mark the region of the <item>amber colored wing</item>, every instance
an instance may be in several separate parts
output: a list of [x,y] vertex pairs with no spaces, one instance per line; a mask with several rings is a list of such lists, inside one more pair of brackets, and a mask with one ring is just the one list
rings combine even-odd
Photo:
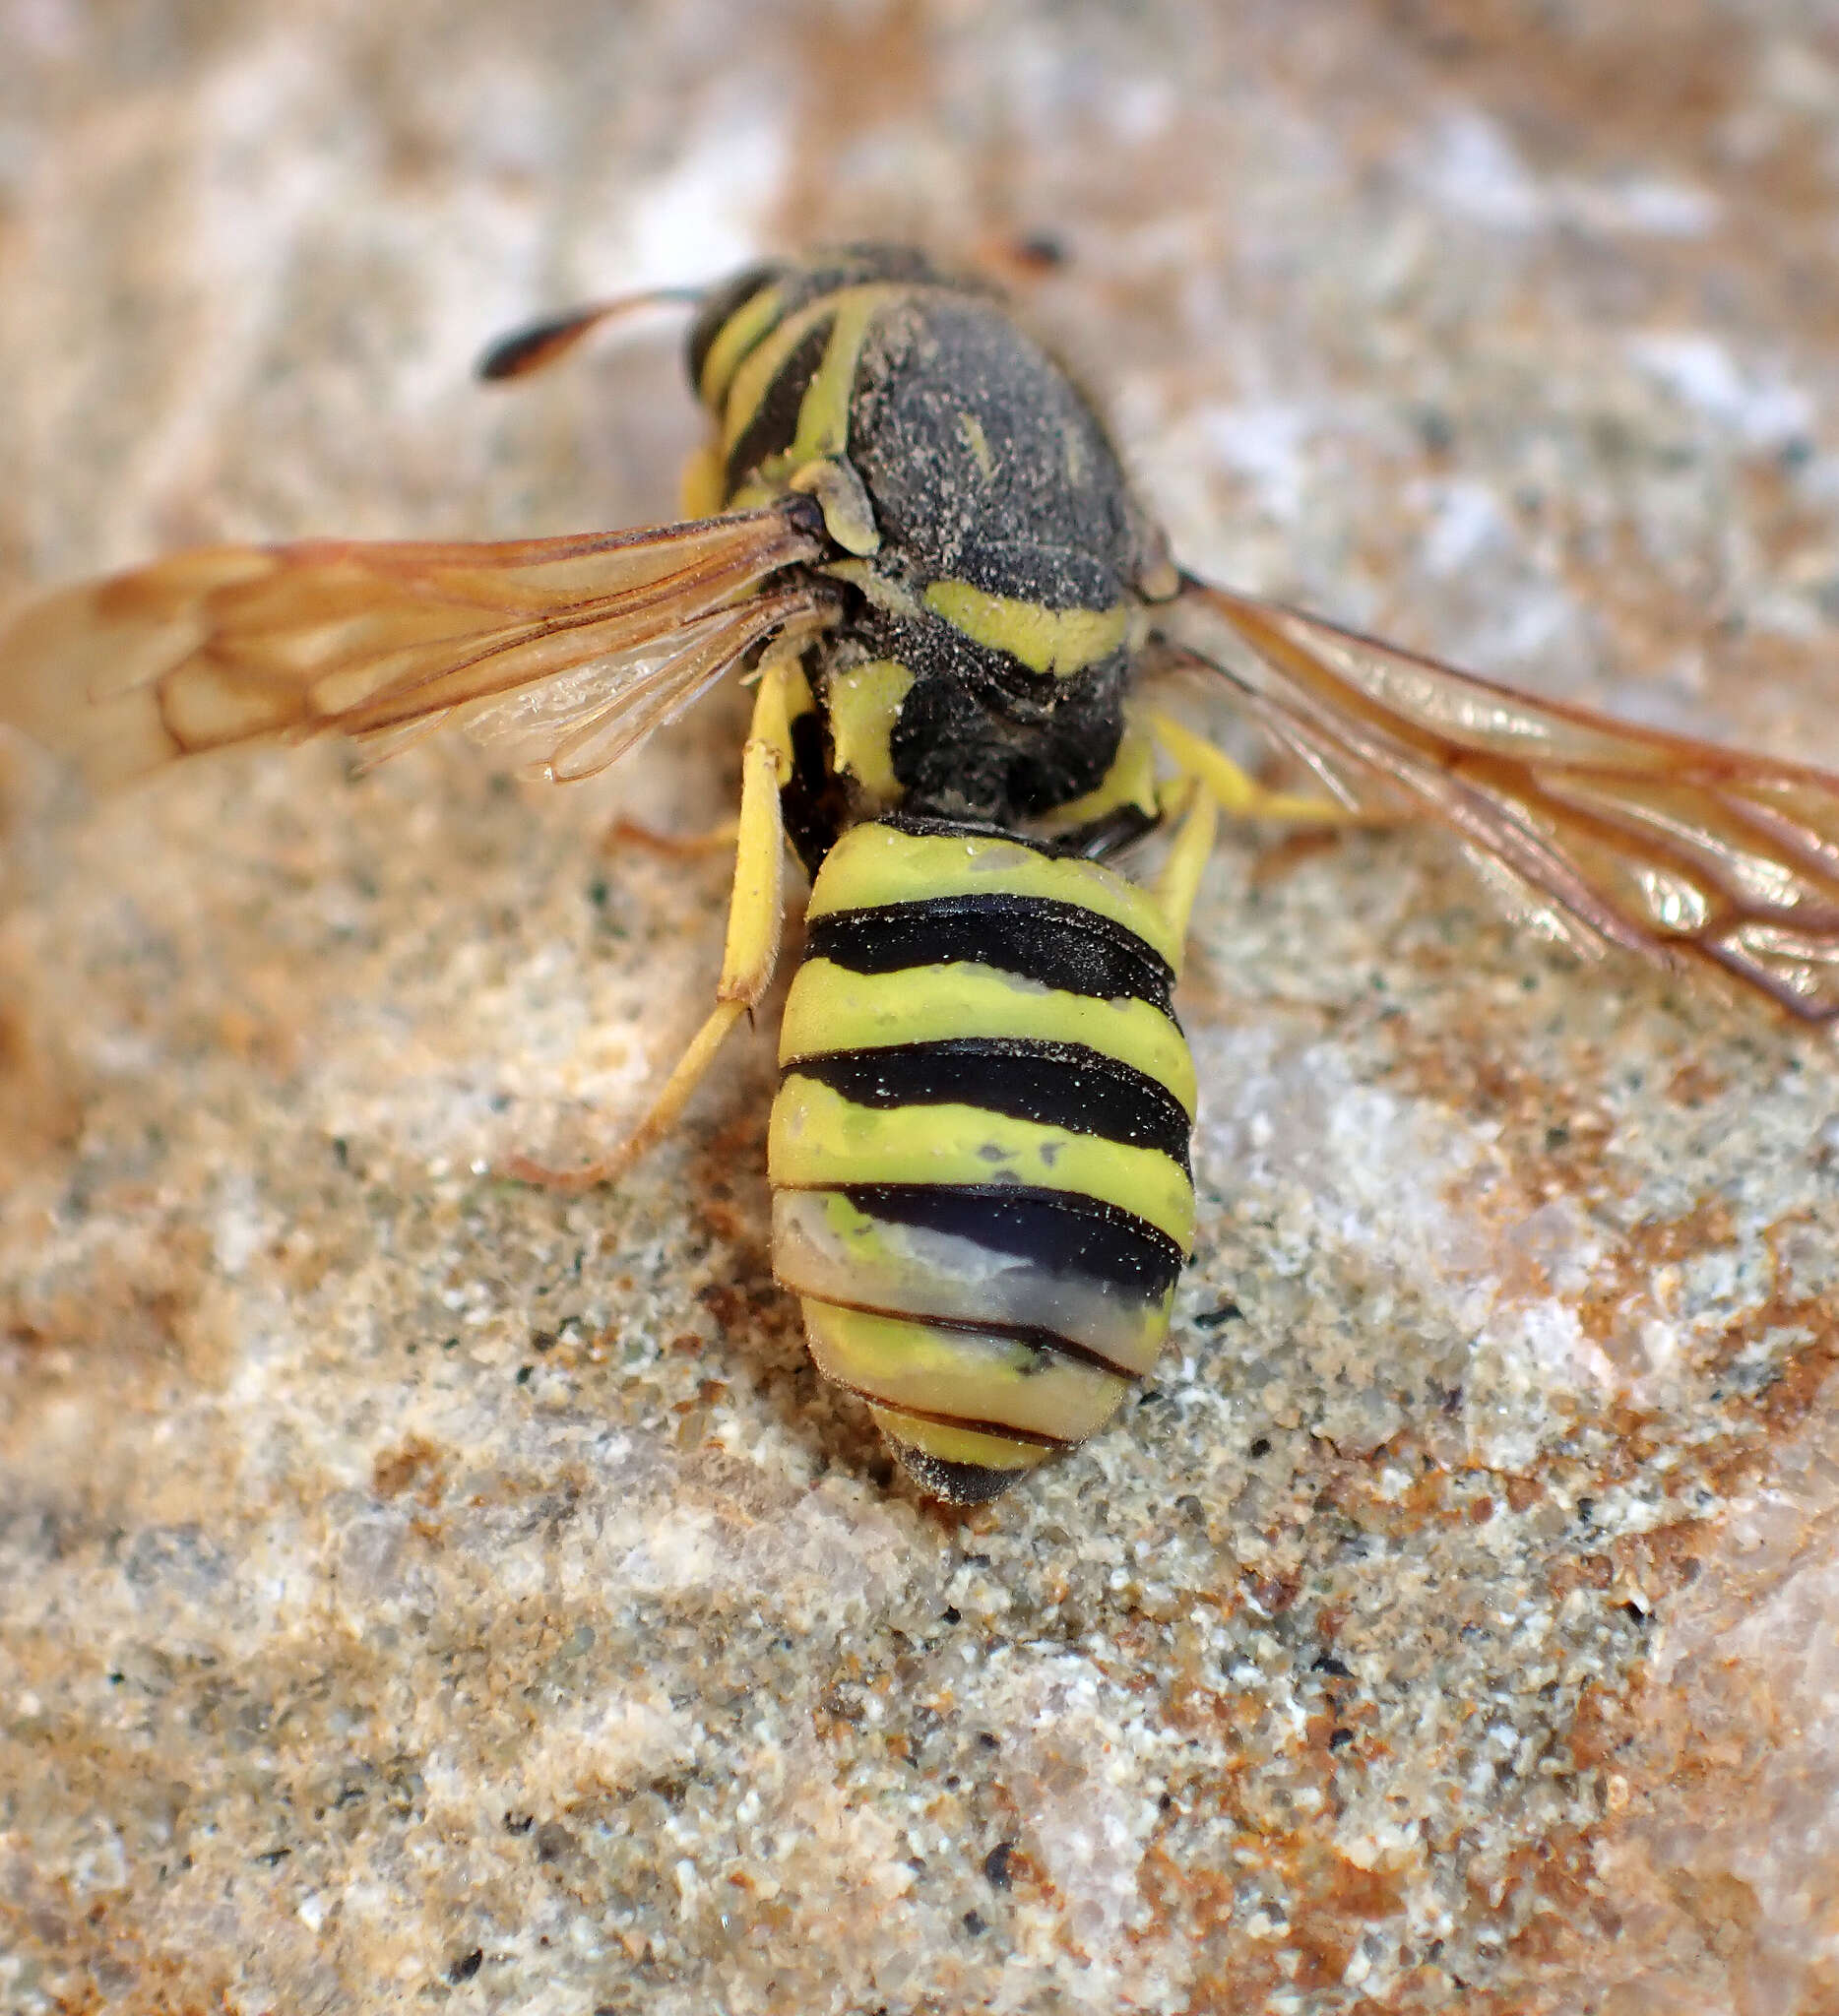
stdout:
[[480,544],[311,542],[201,549],[49,595],[0,626],[0,722],[78,761],[95,784],[112,785],[197,752],[257,740],[342,732],[379,757],[453,720],[489,738],[517,737],[525,762],[559,777],[588,775],[693,699],[738,656],[776,629],[817,620],[812,593],[770,577],[819,551],[815,513],[801,497],[765,510],[660,529]]
[[1839,775],[1636,727],[1564,704],[1539,700],[1282,606],[1188,580],[1158,627],[1166,640],[1227,677],[1239,706],[1363,810],[1422,812],[1439,819],[1538,903],[1554,908],[1583,935],[1664,959],[1686,951],[1716,964],[1811,1023],[1839,1018]]

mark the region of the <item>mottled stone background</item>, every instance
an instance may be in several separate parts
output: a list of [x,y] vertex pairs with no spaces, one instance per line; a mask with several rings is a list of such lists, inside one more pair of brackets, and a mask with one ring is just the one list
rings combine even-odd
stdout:
[[[357,784],[335,749],[224,761],[95,810],[25,751],[7,751],[0,876],[0,2009],[49,2011],[1041,2012],[1816,2012],[1839,1999],[1839,1069],[1830,1040],[1617,961],[1592,969],[1509,927],[1434,835],[1401,833],[1301,850],[1255,831],[1223,845],[1182,1004],[1204,1074],[1200,1240],[1161,1377],[1102,1439],[974,1518],[944,1517],[893,1478],[858,1410],[820,1388],[768,1266],[762,1162],[771,1034],[741,1042],[678,1139],[618,1193],[566,1201],[485,1174],[506,1152],[581,1153],[621,1126],[702,1010],[719,957],[722,868],[601,844],[615,809],[685,829],[719,812],[736,779],[734,715],[718,702],[609,782],[572,794],[511,787],[469,747],[430,747]],[[536,533],[667,515],[693,420],[666,328],[504,393],[469,380],[480,344],[530,313],[611,288],[715,274],[759,247],[875,231],[970,256],[1047,229],[1070,255],[1026,306],[1108,397],[1130,458],[1189,562],[1564,696],[1839,764],[1839,37],[1829,0],[1252,0],[1222,6],[402,0],[0,0],[0,593],[216,538]]]

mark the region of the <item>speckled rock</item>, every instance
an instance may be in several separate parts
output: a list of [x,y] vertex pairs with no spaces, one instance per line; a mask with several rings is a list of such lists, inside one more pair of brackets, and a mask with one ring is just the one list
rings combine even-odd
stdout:
[[[603,840],[617,814],[686,831],[720,814],[737,776],[737,713],[719,699],[601,786],[529,791],[467,747],[428,746],[358,782],[330,748],[220,762],[96,808],[24,748],[0,760],[0,2009],[628,2012],[1524,2011],[1789,2016],[1839,1997],[1839,1067],[1830,1041],[1677,977],[1576,959],[1513,927],[1433,834],[1224,841],[1180,1003],[1203,1073],[1199,1242],[1161,1373],[1109,1433],[974,1517],[945,1516],[896,1478],[859,1411],[817,1381],[768,1266],[763,1157],[771,1030],[741,1040],[677,1138],[617,1192],[565,1199],[494,1177],[513,1150],[570,1159],[616,1135],[700,1016],[719,961],[722,868]],[[469,380],[482,342],[535,311],[615,288],[717,273],[763,245],[879,232],[966,255],[1050,228],[1070,254],[1026,306],[1108,399],[1132,463],[1189,564],[1555,694],[1838,766],[1839,37],[1811,0],[1591,5],[729,5],[4,4],[0,32],[0,593],[216,538],[532,534],[666,516],[695,421],[667,329],[633,334],[509,395]]]

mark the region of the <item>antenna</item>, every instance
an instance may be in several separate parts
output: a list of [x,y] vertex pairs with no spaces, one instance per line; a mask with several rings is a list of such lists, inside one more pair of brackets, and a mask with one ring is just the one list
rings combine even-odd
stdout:
[[609,320],[661,306],[696,306],[706,297],[703,287],[671,286],[638,292],[588,305],[526,326],[493,343],[479,358],[475,372],[481,381],[500,382],[524,376],[550,365],[574,347],[591,330]]

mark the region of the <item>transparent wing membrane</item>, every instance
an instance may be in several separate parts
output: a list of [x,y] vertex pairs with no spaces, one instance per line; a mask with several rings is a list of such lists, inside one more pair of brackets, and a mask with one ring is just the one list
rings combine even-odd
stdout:
[[252,741],[335,732],[354,738],[372,761],[458,718],[491,736],[489,710],[510,700],[526,707],[523,761],[560,777],[592,774],[698,694],[730,662],[781,624],[812,617],[808,592],[770,593],[766,578],[818,552],[815,508],[796,498],[765,510],[660,529],[483,544],[308,542],[189,552],[31,602],[0,629],[0,720],[80,763],[95,784],[108,787],[196,752]]
[[1637,727],[1560,703],[1540,701],[1291,609],[1190,580],[1159,625],[1166,640],[1225,678],[1239,709],[1305,761],[1346,803],[1381,815],[1412,811],[1438,819],[1522,891],[1533,913],[1556,913],[1571,934],[1667,959],[1685,952],[1714,963],[1809,1022],[1839,1018],[1839,776]]
[[479,743],[500,748],[524,775],[570,783],[601,772],[701,698],[738,658],[769,637],[814,632],[827,619],[828,609],[813,594],[800,591],[776,596],[761,594],[681,627],[668,651],[643,647],[624,661],[587,666],[574,673],[481,707],[465,721],[465,733]]

